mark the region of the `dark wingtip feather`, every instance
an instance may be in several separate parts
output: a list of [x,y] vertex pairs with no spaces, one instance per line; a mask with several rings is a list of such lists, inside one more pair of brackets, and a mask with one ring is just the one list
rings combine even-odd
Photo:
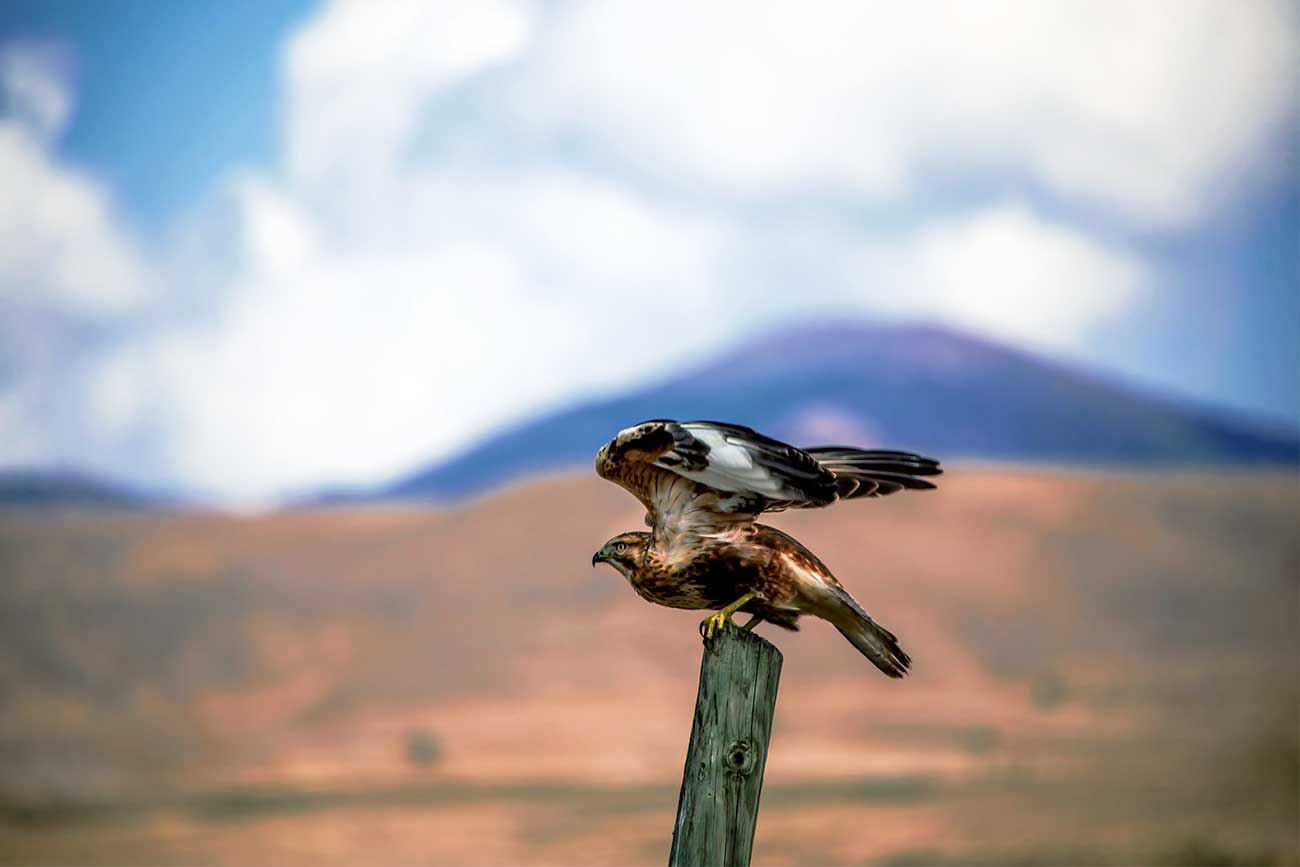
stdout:
[[[820,446],[805,450],[835,475],[841,499],[884,496],[903,490],[931,490],[937,486],[921,477],[934,477],[942,474],[938,461],[909,452],[890,450],[866,450],[843,446]],[[844,479],[851,479],[874,484],[861,484],[851,489]]]
[[865,467],[871,466],[886,471],[905,472],[915,475],[942,475],[939,460],[908,452],[891,450],[867,450],[844,446],[819,446],[805,450],[821,461],[843,462]]
[[870,478],[880,481],[885,481],[897,484],[904,488],[912,490],[931,490],[937,487],[934,483],[925,479],[902,473],[872,470],[868,471]]

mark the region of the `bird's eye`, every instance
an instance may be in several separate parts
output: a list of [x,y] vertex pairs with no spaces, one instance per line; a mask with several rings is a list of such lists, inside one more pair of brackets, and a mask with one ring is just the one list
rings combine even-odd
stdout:
[[616,552],[621,553],[625,550],[627,544],[620,542],[615,544],[615,548]]

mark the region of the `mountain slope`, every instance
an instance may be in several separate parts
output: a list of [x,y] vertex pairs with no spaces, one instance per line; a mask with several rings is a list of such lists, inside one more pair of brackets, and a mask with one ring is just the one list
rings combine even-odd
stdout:
[[10,469],[0,471],[0,506],[53,506],[76,505],[136,508],[159,504],[160,500],[120,484],[73,470]]
[[907,448],[949,460],[966,458],[1122,465],[1227,463],[1238,464],[1296,463],[1300,449],[1295,433],[1254,429],[1226,414],[1143,393],[1066,366],[938,328],[898,328],[855,324],[806,327],[755,340],[696,372],[625,396],[567,409],[505,431],[453,459],[425,468],[378,490],[340,499],[448,499],[473,494],[527,474],[588,464],[599,446],[627,424],[653,417],[722,419],[745,424],[800,445],[831,443]]

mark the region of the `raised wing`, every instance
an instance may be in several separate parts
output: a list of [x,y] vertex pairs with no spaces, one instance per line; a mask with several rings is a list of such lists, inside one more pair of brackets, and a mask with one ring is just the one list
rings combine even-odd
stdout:
[[[720,458],[715,447],[682,424],[667,420],[649,420],[622,431],[599,451],[596,461],[597,474],[620,485],[637,497],[647,509],[647,523],[653,528],[656,544],[667,550],[692,543],[700,537],[750,525],[768,499],[744,488],[738,479],[746,470],[735,456],[724,451]],[[715,477],[724,487],[713,486],[699,479]]]
[[934,488],[920,476],[940,474],[937,462],[911,453],[827,447],[805,451],[737,425],[705,421],[650,420],[622,431],[599,451],[595,465],[599,475],[626,488],[644,504],[658,540],[714,533],[749,523],[761,512],[826,506],[838,499],[883,495],[907,488]]
[[669,420],[650,420],[620,432],[597,456],[597,473],[624,486],[651,508],[664,472],[696,482],[702,487],[737,500],[752,502],[754,515],[763,510],[763,503],[826,505],[837,499],[835,476],[808,453],[744,427],[714,422],[677,422]]
[[695,421],[675,425],[689,438],[689,446],[661,456],[656,465],[670,470],[712,489],[753,499],[761,499],[773,504],[820,506],[827,505],[836,499],[834,476],[806,452],[745,427],[715,422]]

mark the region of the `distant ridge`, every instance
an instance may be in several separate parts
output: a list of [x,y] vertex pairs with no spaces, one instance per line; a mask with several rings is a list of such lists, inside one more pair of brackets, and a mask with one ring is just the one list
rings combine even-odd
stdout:
[[63,469],[0,469],[0,507],[40,507],[70,505],[104,506],[126,508],[144,508],[165,504],[161,498],[151,496],[124,485],[106,480],[80,471]]
[[719,419],[748,425],[798,445],[837,444],[906,448],[946,459],[977,459],[1131,466],[1296,464],[1300,459],[1300,436],[1294,431],[1264,429],[1224,412],[1143,392],[1072,367],[937,327],[893,327],[854,323],[805,326],[761,337],[686,375],[619,397],[569,408],[502,431],[456,457],[429,466],[375,489],[324,493],[310,501],[317,503],[393,500],[454,500],[536,473],[589,465],[598,447],[621,428],[645,418]]

